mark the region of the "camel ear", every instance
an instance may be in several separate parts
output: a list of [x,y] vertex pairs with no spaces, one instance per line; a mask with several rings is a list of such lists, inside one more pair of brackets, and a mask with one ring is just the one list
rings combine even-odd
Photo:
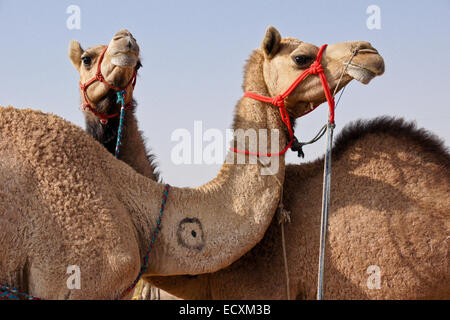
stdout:
[[71,40],[69,44],[68,55],[72,63],[78,71],[80,69],[81,63],[81,57],[84,52],[84,51],[78,41]]
[[271,26],[269,26],[266,30],[266,31],[261,47],[266,57],[271,58],[273,58],[277,53],[280,47],[281,37],[281,36],[279,32],[275,27]]

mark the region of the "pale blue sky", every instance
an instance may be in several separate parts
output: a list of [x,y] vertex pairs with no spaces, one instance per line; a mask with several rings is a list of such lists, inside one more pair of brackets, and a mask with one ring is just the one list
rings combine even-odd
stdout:
[[[85,47],[108,42],[119,29],[128,28],[139,42],[144,68],[140,70],[135,97],[139,104],[137,115],[149,145],[157,156],[165,181],[178,186],[199,185],[215,177],[219,165],[192,165],[174,166],[170,159],[170,151],[176,143],[170,141],[170,135],[177,127],[193,131],[194,120],[203,120],[204,129],[217,128],[223,131],[231,125],[234,106],[241,95],[242,69],[250,52],[259,46],[266,27],[273,24],[284,36],[292,36],[318,45],[353,40],[365,40],[371,42],[385,58],[386,74],[366,86],[356,82],[351,83],[343,97],[337,112],[337,132],[349,121],[360,118],[372,118],[384,114],[405,117],[434,132],[450,144],[450,111],[448,102],[450,61],[450,0],[421,1],[352,1],[348,0],[284,1],[253,0],[231,1],[49,1],[0,0],[0,105],[12,105],[18,108],[28,107],[58,114],[68,120],[84,127],[83,117],[79,108],[78,75],[67,57],[68,40],[76,39]],[[327,108],[324,104],[317,111],[297,122],[298,137],[303,140],[310,139],[326,120]],[[71,3],[81,7],[81,30],[66,29],[66,9]],[[366,8],[373,3],[381,8],[381,30],[369,30],[366,26]],[[323,154],[325,139],[305,149],[308,161]],[[301,162],[292,154],[287,159],[296,163]]]

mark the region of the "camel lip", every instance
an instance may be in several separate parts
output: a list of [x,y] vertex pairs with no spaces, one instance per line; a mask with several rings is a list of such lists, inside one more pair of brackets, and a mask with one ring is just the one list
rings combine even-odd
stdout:
[[371,80],[377,76],[377,73],[372,71],[372,70],[364,66],[359,65],[351,63],[349,64],[348,64],[346,73],[351,77],[356,80],[364,84],[368,84]]
[[369,66],[365,66],[355,63],[351,62],[350,64],[345,64],[348,65],[350,67],[352,67],[362,69],[372,73],[376,76],[381,75],[383,72],[374,68],[373,68]]
[[375,48],[371,48],[371,49],[366,48],[364,49],[359,49],[358,48],[357,53],[361,53],[365,54],[363,53],[375,54],[379,55],[379,53]]
[[138,57],[136,53],[133,51],[129,50],[125,52],[117,51],[111,54],[112,55],[111,62],[114,65],[121,67],[135,67],[138,61]]
[[110,53],[108,53],[112,56],[129,55],[131,55],[138,56],[139,52],[135,50],[129,49],[112,49]]

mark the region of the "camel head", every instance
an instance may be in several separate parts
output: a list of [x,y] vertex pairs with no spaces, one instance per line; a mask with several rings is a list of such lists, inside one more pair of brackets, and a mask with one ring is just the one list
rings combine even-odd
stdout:
[[[109,44],[101,62],[101,72],[107,83],[117,88],[126,89],[127,93],[125,103],[130,103],[132,99],[133,89],[133,85],[128,85],[137,71],[141,66],[139,55],[139,47],[135,39],[129,31],[125,30],[119,30]],[[69,46],[69,50],[68,54],[72,63],[79,72],[80,76],[80,83],[86,83],[96,76],[99,61],[102,53],[106,46],[100,45],[83,50],[79,42],[71,40]],[[111,114],[116,112],[120,109],[120,105],[116,103],[117,97],[115,91],[100,81],[96,81],[87,87],[86,91],[88,103],[99,112]],[[117,110],[107,110],[116,105]],[[84,101],[84,95],[81,91],[82,101]]]
[[[281,38],[280,33],[271,25],[266,31],[261,47],[264,58],[263,67],[263,76],[267,89],[272,97],[285,92],[304,70],[308,69],[316,59],[320,47],[312,44],[306,43],[294,38]],[[364,84],[368,84],[373,78],[384,73],[384,61],[378,52],[370,43],[362,41],[354,41],[352,42],[345,42],[328,45],[324,52],[321,62],[332,94],[339,82],[339,89],[341,89],[352,80],[355,79]],[[326,101],[324,91],[318,75],[310,75],[304,79],[285,101],[288,110],[291,116],[298,117],[308,111],[314,106]]]

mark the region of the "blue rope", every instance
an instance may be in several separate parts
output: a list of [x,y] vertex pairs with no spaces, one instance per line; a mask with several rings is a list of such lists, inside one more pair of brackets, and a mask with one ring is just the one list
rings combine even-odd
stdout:
[[11,300],[20,300],[19,296],[20,296],[27,300],[39,300],[39,299],[33,296],[19,291],[18,289],[6,286],[0,286],[0,298],[5,298]]
[[121,141],[123,128],[124,124],[125,108],[125,97],[127,93],[126,90],[122,90],[124,91],[118,91],[117,94],[117,103],[121,103],[121,107],[119,125],[117,137],[117,139],[115,151],[115,157],[118,158],[120,150]]
[[160,210],[160,214],[153,232],[153,236],[149,245],[145,256],[143,260],[144,262],[137,277],[133,283],[118,296],[118,299],[121,299],[131,292],[144,274],[147,272],[148,268],[149,258],[153,245],[156,240],[158,235],[161,228],[161,224],[168,195],[170,189],[170,185],[166,183],[163,193],[163,197]]

